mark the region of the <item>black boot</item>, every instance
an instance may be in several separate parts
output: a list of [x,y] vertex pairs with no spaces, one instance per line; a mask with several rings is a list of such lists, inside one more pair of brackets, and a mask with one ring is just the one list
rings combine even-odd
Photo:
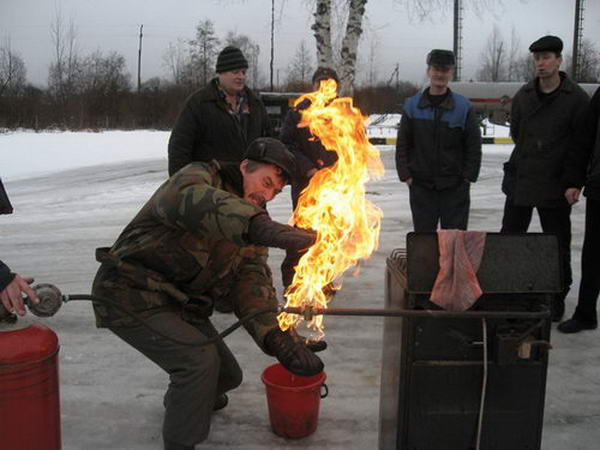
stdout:
[[194,446],[189,446],[182,444],[177,443],[164,439],[164,450],[194,450]]

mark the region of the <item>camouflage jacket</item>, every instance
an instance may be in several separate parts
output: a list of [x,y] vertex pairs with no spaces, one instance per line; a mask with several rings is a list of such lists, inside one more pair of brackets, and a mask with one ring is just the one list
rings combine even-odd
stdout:
[[[190,164],[165,182],[154,194],[124,230],[110,249],[97,249],[97,259],[102,262],[93,285],[93,294],[117,301],[126,309],[143,317],[164,310],[180,311],[184,320],[193,321],[194,317],[205,318],[211,314],[216,297],[228,296],[239,318],[264,308],[278,306],[270,269],[267,264],[268,248],[250,245],[246,239],[250,219],[265,210],[242,199],[242,178],[237,166],[222,166],[215,161],[209,163],[197,162]],[[93,303],[98,327],[138,327],[139,323],[114,307]],[[277,326],[276,313],[266,313],[247,323],[246,328],[260,346],[266,333]]]

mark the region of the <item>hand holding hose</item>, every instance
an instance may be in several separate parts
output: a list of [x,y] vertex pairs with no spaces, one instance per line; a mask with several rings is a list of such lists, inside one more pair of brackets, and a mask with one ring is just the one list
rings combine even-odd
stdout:
[[264,341],[267,351],[274,355],[283,366],[292,373],[299,376],[313,376],[323,371],[324,365],[320,358],[304,344],[294,339],[289,332],[289,330],[285,332],[278,328],[275,328],[266,335]]
[[39,303],[39,299],[36,294],[29,285],[35,280],[28,277],[23,278],[16,273],[13,279],[0,293],[0,299],[4,307],[11,313],[15,313],[22,316],[26,314],[22,293],[30,298],[35,303]]

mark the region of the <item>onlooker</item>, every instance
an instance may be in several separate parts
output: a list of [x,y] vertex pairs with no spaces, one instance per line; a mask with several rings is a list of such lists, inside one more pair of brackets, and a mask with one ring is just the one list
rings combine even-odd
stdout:
[[[165,411],[163,434],[165,450],[192,450],[194,445],[208,437],[212,412],[227,405],[227,392],[239,386],[242,380],[242,372],[234,356],[223,340],[213,338],[218,334],[210,320],[215,300],[224,295],[231,299],[237,317],[251,317],[244,325],[259,347],[268,354],[276,357],[289,371],[300,376],[314,375],[324,369],[321,360],[290,331],[282,332],[277,321],[277,300],[267,259],[267,246],[288,249],[305,249],[314,243],[316,233],[273,222],[264,209],[296,172],[294,158],[281,142],[273,138],[259,138],[249,145],[246,157],[241,163],[196,162],[179,171],[161,186],[126,227],[111,248],[97,249],[97,259],[102,262],[93,284],[92,294],[120,303],[121,308],[99,302],[93,303],[98,326],[110,328],[115,334],[149,358],[169,374],[170,382],[164,398]],[[123,313],[122,309],[135,313],[164,335],[160,337]],[[181,344],[163,336],[185,342],[215,340],[202,347]]]
[[[289,110],[284,120],[280,133],[280,139],[295,156],[296,160],[297,172],[295,179],[291,184],[291,194],[293,209],[296,208],[300,194],[308,185],[311,179],[318,170],[333,165],[337,160],[337,154],[333,151],[329,151],[324,148],[318,138],[312,135],[307,127],[298,128],[301,118],[301,112],[310,106],[310,100],[306,99],[293,109]],[[302,253],[287,251],[281,267],[283,285],[285,290],[291,284],[294,274],[294,268],[298,263]],[[314,73],[312,79],[312,91],[318,91],[321,80],[334,79],[339,85],[339,80],[335,70],[325,67],[318,67]]]
[[399,128],[396,147],[396,167],[400,180],[409,186],[409,194],[414,230],[420,232],[435,231],[439,226],[444,229],[467,229],[470,204],[470,183],[477,181],[481,163],[481,133],[475,113],[469,101],[447,87],[454,74],[455,58],[453,51],[434,49],[427,55],[427,75],[430,81],[429,87],[406,101]]
[[[34,291],[29,286],[34,280],[31,278],[23,278],[17,274],[10,271],[7,265],[0,260],[0,321],[11,322],[17,321],[14,313],[23,316],[26,312],[22,295],[25,294],[36,303],[40,301]],[[0,214],[11,214],[13,210],[1,180],[0,181]]]
[[563,47],[561,39],[555,36],[545,36],[532,43],[529,49],[533,54],[536,72],[536,77],[520,89],[513,99],[511,114],[511,133],[515,146],[508,162],[504,164],[504,178],[501,187],[506,196],[501,232],[526,233],[531,221],[533,208],[537,209],[543,232],[557,234],[563,265],[564,291],[556,297],[552,305],[552,320],[559,321],[564,313],[564,301],[572,281],[570,258],[571,226],[570,217],[571,207],[577,200],[585,175],[580,169],[589,153],[590,143],[586,133],[589,98],[579,86],[559,70],[562,60],[561,54]]
[[592,98],[590,111],[592,135],[596,137],[594,149],[585,186],[584,193],[586,197],[585,232],[581,260],[581,280],[579,289],[578,302],[572,318],[560,323],[556,329],[564,333],[574,333],[584,330],[597,329],[597,302],[600,291],[600,276],[598,268],[600,267],[600,224],[600,128],[599,124],[600,116],[600,87]]
[[265,107],[261,101],[245,84],[248,63],[240,49],[227,45],[218,56],[216,66],[217,77],[211,80],[207,86],[191,95],[187,100],[177,120],[170,137],[168,148],[170,176],[194,160],[207,162],[213,159],[230,162],[240,162],[249,143],[259,137],[272,135],[271,127]]

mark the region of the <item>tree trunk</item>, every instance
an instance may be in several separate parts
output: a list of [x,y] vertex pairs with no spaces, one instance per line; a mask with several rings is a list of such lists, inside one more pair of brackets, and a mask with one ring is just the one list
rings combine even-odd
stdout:
[[362,21],[365,11],[365,6],[368,0],[350,0],[349,13],[345,35],[342,43],[341,54],[341,62],[342,64],[340,72],[340,93],[345,96],[352,96],[353,92],[355,78],[357,54],[357,50],[360,37],[362,33]]
[[331,38],[331,0],[317,0],[315,16],[315,21],[311,28],[313,30],[316,41],[317,51],[317,66],[334,68],[332,53]]

